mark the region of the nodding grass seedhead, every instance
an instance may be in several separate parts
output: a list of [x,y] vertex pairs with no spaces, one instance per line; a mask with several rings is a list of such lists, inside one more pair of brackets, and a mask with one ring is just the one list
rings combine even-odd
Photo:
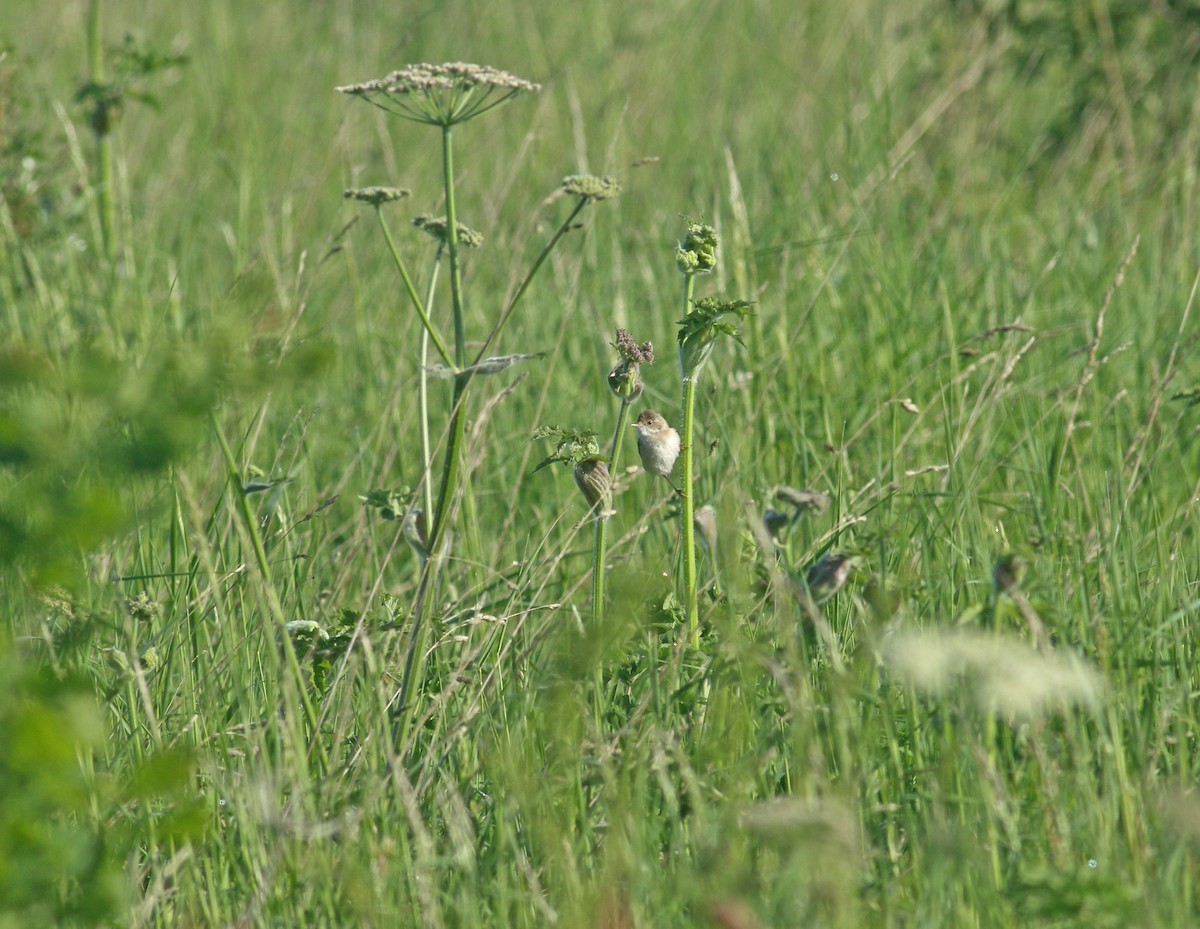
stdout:
[[532,93],[542,89],[539,85],[494,68],[469,63],[455,62],[440,64],[423,63],[408,65],[382,78],[334,88],[339,92],[358,97],[390,113],[414,121],[446,128],[470,120],[524,93]]
[[701,542],[711,553],[715,548],[717,537],[717,525],[716,512],[713,506],[707,504],[694,511],[693,522],[697,536]]
[[857,556],[844,553],[826,552],[820,559],[808,568],[805,577],[805,582],[812,597],[818,605],[830,600],[846,583],[859,561]]
[[589,203],[598,202],[615,198],[622,192],[622,186],[619,178],[612,176],[574,175],[564,178],[561,184],[561,189],[566,194],[579,197]]
[[603,519],[611,515],[612,493],[612,482],[606,461],[599,457],[589,457],[578,462],[574,469],[574,477],[577,485],[583,494],[590,509],[596,513],[597,517]]
[[683,242],[677,246],[676,259],[677,265],[684,274],[706,273],[712,271],[716,264],[716,252],[719,242],[715,228],[709,225],[694,223],[689,223],[688,232]]
[[[440,242],[446,242],[448,227],[446,216],[436,217],[430,214],[420,214],[412,220],[413,226],[433,237]],[[482,246],[484,239],[482,234],[460,222],[456,222],[457,242],[460,247],[473,248],[478,248]]]
[[412,193],[404,188],[373,186],[364,188],[352,188],[344,191],[342,198],[362,202],[377,207],[385,203],[397,201],[409,197]]
[[778,544],[783,533],[793,523],[793,516],[770,507],[764,511],[762,518],[763,527],[772,541]]
[[832,502],[831,495],[825,492],[811,489],[799,489],[784,485],[779,485],[773,489],[772,494],[775,500],[792,508],[797,516],[809,514],[820,516],[828,510]]
[[640,374],[640,364],[653,364],[654,358],[652,343],[648,341],[638,344],[628,331],[618,327],[614,344],[620,358],[608,375],[608,384],[615,395],[627,402],[632,402],[639,398],[643,390],[643,384]]

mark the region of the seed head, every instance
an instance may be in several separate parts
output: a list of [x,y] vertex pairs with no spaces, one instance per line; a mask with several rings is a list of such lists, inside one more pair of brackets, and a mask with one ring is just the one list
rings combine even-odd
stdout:
[[626,329],[617,328],[614,345],[620,357],[624,360],[636,363],[652,364],[654,360],[654,353],[652,343],[648,341],[638,344],[636,340]]
[[639,398],[644,388],[640,375],[640,364],[644,363],[649,364],[654,362],[653,346],[649,341],[639,344],[627,330],[617,328],[614,345],[620,358],[608,376],[608,383],[614,394],[627,402],[631,402]]
[[612,491],[612,482],[607,465],[603,459],[596,457],[582,459],[574,468],[574,477],[590,508],[598,518],[604,519],[611,515]]
[[561,184],[561,189],[566,194],[579,197],[590,203],[616,198],[622,192],[622,186],[619,178],[612,176],[573,175],[564,178]]
[[359,97],[395,115],[426,124],[448,127],[473,119],[523,93],[540,91],[539,85],[494,68],[469,63],[455,62],[440,64],[421,63],[406,66],[379,79],[337,87],[337,91]]
[[[446,216],[435,217],[430,214],[420,214],[412,220],[412,225],[441,242],[446,242],[448,225]],[[459,222],[456,222],[457,242],[460,247],[477,248],[482,246],[484,240],[482,234]]]
[[371,187],[346,189],[343,194],[344,199],[357,200],[377,207],[385,203],[401,200],[410,196],[410,191],[403,188],[373,186]]

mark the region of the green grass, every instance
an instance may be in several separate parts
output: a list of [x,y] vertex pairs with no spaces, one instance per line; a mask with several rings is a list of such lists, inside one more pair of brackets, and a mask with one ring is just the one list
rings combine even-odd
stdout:
[[[27,4],[9,15],[0,75],[0,589],[6,616],[0,713],[0,892],[17,862],[44,861],[52,876],[40,898],[0,904],[0,925],[164,926],[1195,926],[1198,868],[1197,410],[1174,396],[1198,386],[1192,295],[1200,256],[1193,7],[1183,4],[1019,4],[1013,20],[983,4],[595,3],[552,12],[546,4],[208,3],[179,6],[112,0],[103,10],[111,45],[127,31],[190,60],[147,81],[159,109],[129,102],[114,129],[117,272],[103,262],[91,132],[74,92],[87,75],[86,4]],[[545,87],[455,131],[458,217],[487,240],[464,258],[467,341],[479,344],[570,203],[546,200],[570,173],[620,174],[624,195],[588,209],[537,277],[494,352],[547,354],[471,385],[466,433],[466,493],[429,618],[428,652],[409,727],[397,705],[421,565],[400,530],[358,497],[421,479],[416,360],[421,329],[370,212],[340,199],[347,186],[403,185],[414,197],[385,209],[419,293],[436,245],[405,228],[412,214],[442,211],[440,156],[429,129],[389,118],[332,90],[412,62],[459,60],[504,67]],[[697,296],[756,300],[740,345],[720,341],[696,392],[695,501],[718,509],[721,600],[702,593],[699,645],[690,644],[676,592],[679,508],[659,481],[623,479],[607,529],[609,601],[602,626],[590,613],[592,524],[567,467],[531,472],[548,450],[529,437],[547,423],[609,434],[619,404],[605,385],[617,325],[657,348],[641,403],[679,419],[677,243],[687,218],[712,223],[722,236],[715,273],[697,279]],[[756,528],[777,484],[830,491],[829,511],[797,520],[775,550]],[[1040,660],[1020,613],[992,595],[992,566],[1014,549],[1030,559],[1021,587],[1054,640]],[[856,552],[861,566],[812,622],[796,579],[825,549]],[[993,626],[1033,680],[990,653],[974,665],[975,633]],[[922,676],[947,651],[972,670],[935,693]],[[444,446],[450,382],[431,382],[432,442]],[[1078,701],[1055,676],[1079,660],[1098,694]],[[927,662],[906,666],[898,642],[929,632]],[[897,597],[896,612],[873,610],[872,577]],[[243,498],[251,471],[286,484]],[[434,316],[448,332],[450,302],[444,273]],[[282,631],[296,621],[319,623],[329,640]]]

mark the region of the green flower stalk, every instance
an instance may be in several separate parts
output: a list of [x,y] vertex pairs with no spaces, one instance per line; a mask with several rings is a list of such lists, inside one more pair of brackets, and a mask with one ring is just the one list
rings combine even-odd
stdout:
[[[478,65],[458,62],[442,64],[412,64],[378,79],[335,88],[401,118],[440,129],[445,217],[418,217],[417,226],[438,238],[447,258],[453,327],[453,347],[443,342],[425,309],[433,299],[419,300],[384,222],[379,220],[402,278],[442,364],[430,366],[422,359],[422,373],[453,378],[452,397],[443,462],[435,500],[427,496],[424,511],[430,527],[423,545],[428,558],[416,592],[406,666],[397,698],[402,716],[399,734],[400,745],[406,745],[422,674],[418,653],[425,610],[438,579],[459,495],[465,430],[467,392],[475,377],[501,371],[512,363],[535,355],[489,356],[489,352],[548,255],[567,232],[577,227],[575,219],[588,204],[610,199],[621,191],[617,179],[574,176],[565,180],[560,193],[576,197],[575,206],[550,237],[502,310],[473,360],[467,354],[467,310],[462,280],[461,249],[478,245],[478,236],[462,225],[457,218],[453,129],[524,94],[538,91],[540,86],[503,71]],[[366,200],[378,210],[385,199]]]
[[[410,197],[408,189],[376,186],[364,188],[352,188],[344,191],[343,198],[367,204],[373,208],[377,221],[411,302],[421,321],[425,332],[446,364],[452,363],[445,343],[430,319],[426,303],[432,298],[432,284],[427,299],[423,301],[417,292],[408,270],[401,256],[382,211],[382,206]],[[440,263],[441,249],[436,260]]]
[[[686,357],[681,333],[680,342],[680,355],[683,417],[681,443],[683,478],[682,503],[682,535],[685,600],[685,608],[689,630],[689,639],[693,645],[698,644],[699,628],[696,570],[692,448],[695,389],[695,375],[699,373],[694,360]],[[716,251],[719,241],[715,228],[709,225],[689,222],[686,236],[676,249],[676,263],[684,278],[683,298],[685,321],[692,309],[695,275],[712,272],[716,264]]]
[[[431,327],[426,327],[422,334],[419,361],[418,384],[418,406],[422,463],[422,488],[424,500],[421,533],[421,565],[425,565],[428,558],[428,528],[424,523],[434,511],[432,475],[433,462],[428,410],[429,348],[431,337]],[[433,302],[437,279],[446,245],[446,226],[444,218],[436,218],[422,213],[412,220],[413,226],[429,234],[439,243],[430,277],[425,303],[428,308]],[[459,233],[460,241],[469,248],[482,247],[483,239],[482,235],[460,224]],[[442,356],[448,362],[448,357],[443,350]]]
[[[396,116],[441,128],[443,177],[446,208],[445,241],[448,258],[455,342],[453,360],[444,357],[444,361],[462,370],[466,365],[465,312],[460,263],[459,225],[456,214],[452,130],[455,125],[469,121],[525,93],[537,92],[541,86],[494,68],[460,62],[441,64],[412,64],[379,79],[338,87],[338,91],[364,100]],[[450,506],[457,488],[465,429],[464,402],[468,379],[455,379],[449,435],[438,498],[429,539],[430,555],[437,560],[448,528]]]
[[685,316],[679,322],[678,340],[682,387],[683,420],[681,433],[682,487],[682,555],[684,574],[684,601],[690,642],[696,646],[699,640],[699,611],[696,566],[693,448],[694,439],[695,395],[697,379],[708,361],[716,341],[720,336],[728,336],[740,341],[734,320],[750,315],[751,302],[742,300],[724,303],[710,298],[692,301],[691,296],[695,274],[708,272],[715,266],[717,238],[713,227],[691,224],[687,237],[677,250],[676,261],[684,276]]

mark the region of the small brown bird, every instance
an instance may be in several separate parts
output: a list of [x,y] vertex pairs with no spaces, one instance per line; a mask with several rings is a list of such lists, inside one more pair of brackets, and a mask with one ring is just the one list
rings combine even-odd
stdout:
[[681,446],[678,432],[670,426],[663,416],[653,410],[644,410],[632,425],[638,432],[638,450],[645,470],[650,474],[666,478],[670,484],[670,475],[679,456]]

